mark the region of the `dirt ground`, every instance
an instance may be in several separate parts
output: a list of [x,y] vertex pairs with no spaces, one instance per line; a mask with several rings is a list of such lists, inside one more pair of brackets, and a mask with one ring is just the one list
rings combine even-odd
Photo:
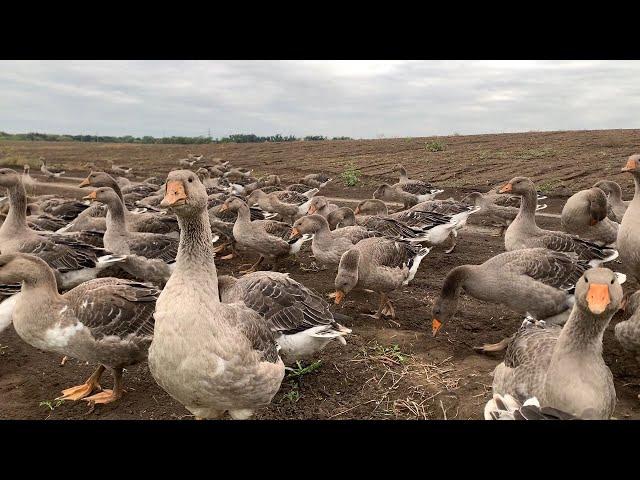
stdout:
[[[345,345],[330,345],[317,356],[317,361],[292,370],[271,405],[256,414],[258,419],[479,419],[490,394],[491,372],[503,355],[480,355],[472,347],[507,337],[521,324],[522,318],[509,310],[464,296],[457,316],[443,328],[437,338],[431,336],[430,308],[450,268],[467,263],[480,263],[503,250],[503,239],[492,235],[494,228],[477,226],[462,230],[457,249],[449,255],[436,248],[424,259],[413,283],[391,294],[397,313],[397,324],[362,316],[377,309],[377,295],[352,292],[338,311],[353,318],[343,323],[354,331]],[[637,150],[640,130],[598,132],[561,132],[438,138],[447,146],[443,152],[429,153],[423,146],[428,139],[410,139],[282,144],[201,146],[141,146],[131,145],[31,143],[0,143],[0,163],[11,165],[43,155],[53,164],[60,164],[79,177],[88,172],[79,166],[86,161],[107,161],[134,166],[140,177],[165,174],[187,152],[223,157],[238,166],[251,166],[260,173],[277,173],[289,184],[308,172],[327,171],[338,175],[351,160],[365,173],[360,186],[348,188],[337,180],[323,194],[344,198],[367,198],[380,181],[394,177],[387,173],[393,164],[402,161],[412,177],[429,179],[448,188],[442,196],[459,198],[473,188],[482,189],[521,174],[529,175],[551,192],[560,178],[570,190],[588,186],[606,175],[620,183],[630,197],[632,181],[617,173],[626,156]],[[54,399],[62,389],[85,381],[95,367],[71,359],[61,367],[59,357],[30,348],[9,326],[0,337],[0,419],[189,419],[189,413],[156,385],[145,363],[129,369],[125,375],[126,396],[116,405],[98,406],[92,413],[84,402],[58,404]],[[625,314],[616,314],[604,337],[604,357],[613,372],[618,399],[615,417],[640,419],[640,366],[615,341],[612,328]],[[308,243],[297,262],[291,259],[286,267],[292,277],[323,295],[333,292],[334,271],[314,271]],[[254,258],[217,262],[219,274],[238,273],[239,267]],[[549,198],[546,213],[560,213],[563,198]],[[560,229],[558,218],[538,217],[540,226]],[[630,280],[625,286],[625,292],[639,287]],[[112,379],[105,375],[102,386],[110,387]],[[609,264],[622,272],[621,264]]]

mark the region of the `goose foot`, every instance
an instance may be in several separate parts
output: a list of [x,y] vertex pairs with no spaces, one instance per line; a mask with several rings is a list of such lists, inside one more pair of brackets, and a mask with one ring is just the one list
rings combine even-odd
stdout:
[[227,245],[225,244],[223,244],[218,246],[212,249],[214,253],[218,253],[225,249]]
[[62,395],[55,400],[79,400],[84,398],[91,394],[95,389],[100,389],[99,380],[105,369],[101,364],[86,382],[80,385],[68,388],[62,391]]
[[453,252],[456,247],[457,243],[457,242],[456,238],[452,235],[450,235],[449,240],[450,238],[450,243],[451,245],[449,249],[445,250],[445,254],[449,254]]
[[233,252],[229,254],[218,258],[221,260],[229,260],[235,258],[236,255]]
[[239,274],[240,273],[243,274],[252,273],[256,271],[257,271],[258,266],[263,262],[264,258],[265,257],[261,256],[258,261],[254,264],[248,269],[244,270],[240,270]]
[[335,299],[336,296],[336,292],[333,292],[326,295],[326,297],[330,299]]
[[106,389],[101,392],[89,397],[83,398],[83,400],[89,402],[91,405],[111,403],[121,398],[123,394],[122,375],[123,368],[113,369],[114,382],[114,386],[113,390]]
[[477,347],[473,347],[474,351],[480,353],[484,353],[504,351],[508,346],[511,341],[514,337],[514,334],[512,336],[505,338],[498,342],[494,344],[485,344],[481,346]]

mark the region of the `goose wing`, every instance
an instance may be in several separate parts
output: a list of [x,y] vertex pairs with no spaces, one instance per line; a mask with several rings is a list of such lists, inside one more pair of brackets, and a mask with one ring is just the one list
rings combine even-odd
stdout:
[[546,285],[570,292],[575,288],[575,284],[590,266],[585,260],[576,260],[562,253],[543,249],[529,249],[527,250],[522,250],[523,254],[518,256],[510,262],[509,269],[517,270],[521,274],[526,275]]
[[153,336],[155,303],[160,293],[158,289],[150,285],[134,281],[114,278],[102,278],[86,282],[68,292],[64,296],[77,319],[90,330],[94,338],[99,339],[112,336],[123,338],[131,336],[149,337]]
[[19,252],[32,254],[37,256],[44,260],[48,265],[62,273],[87,268],[92,268],[96,266],[97,256],[105,253],[105,250],[82,243],[72,238],[67,238],[61,235],[55,235],[39,236],[25,241],[19,247]]
[[265,318],[273,329],[283,334],[293,334],[317,326],[334,324],[334,319],[327,302],[304,286],[287,275],[275,272],[256,272],[240,279],[238,287],[242,288],[242,299],[247,306]]
[[168,263],[175,261],[179,244],[179,239],[165,235],[148,233],[142,233],[131,238],[128,242],[131,253],[148,258],[160,259]]

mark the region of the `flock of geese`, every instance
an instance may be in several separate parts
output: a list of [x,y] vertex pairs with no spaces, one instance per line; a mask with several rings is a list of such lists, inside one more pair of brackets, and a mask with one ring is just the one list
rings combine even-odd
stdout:
[[[435,337],[456,314],[462,290],[475,299],[505,306],[526,317],[518,332],[498,343],[480,348],[484,351],[506,350],[504,361],[493,372],[493,397],[484,408],[485,419],[604,419],[612,417],[617,400],[612,375],[602,356],[602,337],[613,315],[623,307],[632,317],[616,325],[615,336],[624,348],[640,360],[640,292],[623,296],[625,276],[602,266],[617,259],[640,281],[640,155],[632,155],[622,169],[633,176],[636,194],[631,202],[624,202],[620,185],[607,179],[570,197],[562,211],[562,231],[543,230],[535,222],[541,196],[530,178],[515,177],[495,192],[470,194],[460,201],[435,199],[443,190],[428,182],[409,179],[406,170],[398,164],[399,181],[381,185],[354,209],[337,206],[318,193],[332,180],[326,174],[313,174],[285,187],[276,174],[254,179],[251,171],[230,166],[228,162],[191,155],[164,179],[153,177],[137,183],[128,179],[133,169],[112,164],[110,173],[93,169],[79,185],[87,190],[82,200],[53,195],[29,195],[39,182],[30,176],[28,168],[21,174],[9,168],[0,169],[0,185],[7,193],[0,208],[3,221],[0,231],[0,330],[12,323],[19,336],[32,347],[98,365],[94,373],[82,384],[65,389],[59,399],[104,404],[123,397],[123,368],[147,360],[154,380],[198,419],[249,418],[255,410],[269,404],[283,381],[286,365],[313,357],[332,340],[345,344],[352,330],[342,325],[350,318],[333,311],[325,299],[281,271],[284,258],[295,257],[308,240],[317,268],[335,272],[335,293],[329,296],[339,305],[354,289],[378,292],[379,302],[374,318],[397,316],[390,295],[413,279],[424,257],[435,247],[451,252],[470,215],[491,220],[503,229],[505,251],[478,265],[459,265],[449,272],[432,307],[432,332]],[[258,256],[256,263],[246,265],[239,278],[217,275],[215,262],[246,255]],[[101,389],[99,380],[107,368],[114,375],[113,389]],[[50,170],[41,158],[43,176],[55,182],[64,172]],[[391,214],[385,201],[404,204],[401,210]]]

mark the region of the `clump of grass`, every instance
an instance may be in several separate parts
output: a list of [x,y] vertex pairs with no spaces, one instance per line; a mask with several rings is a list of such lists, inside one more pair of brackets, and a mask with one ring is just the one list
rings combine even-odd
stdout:
[[559,186],[560,184],[556,181],[551,180],[547,180],[536,185],[538,191],[542,192],[543,193],[547,193],[553,190]]
[[10,154],[0,158],[0,167],[21,167],[27,164],[32,168],[40,166],[40,161],[36,158],[29,158],[22,155]]
[[445,149],[445,145],[441,142],[437,140],[434,140],[425,144],[427,145],[425,145],[427,151],[432,152],[437,152],[444,151]]
[[47,401],[43,401],[39,403],[40,408],[41,407],[47,407],[52,411],[64,403],[64,400],[59,400]]
[[292,403],[297,403],[302,396],[299,390],[302,379],[305,375],[308,375],[317,370],[322,366],[322,361],[318,360],[308,365],[303,366],[300,361],[297,361],[294,367],[288,367],[289,372],[285,379],[287,380],[291,390],[282,396],[284,397],[279,402],[286,400]]
[[361,172],[353,162],[352,162],[347,165],[345,170],[343,171],[341,175],[345,185],[350,187],[355,186],[359,183],[360,179]]

